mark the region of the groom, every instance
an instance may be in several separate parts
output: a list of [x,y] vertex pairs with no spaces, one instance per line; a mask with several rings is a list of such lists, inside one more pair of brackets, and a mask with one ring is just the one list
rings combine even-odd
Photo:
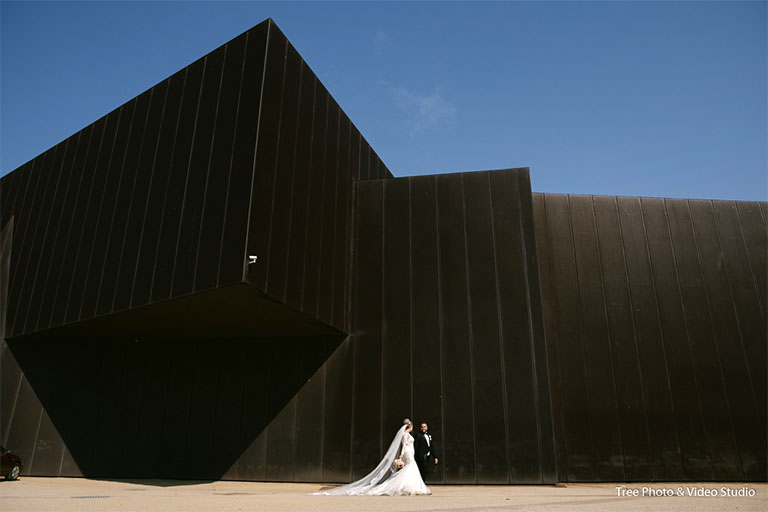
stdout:
[[437,452],[433,442],[432,436],[428,432],[428,427],[427,423],[421,423],[420,428],[421,432],[416,436],[414,449],[416,462],[421,474],[422,480],[426,480],[431,471],[433,465],[438,464]]

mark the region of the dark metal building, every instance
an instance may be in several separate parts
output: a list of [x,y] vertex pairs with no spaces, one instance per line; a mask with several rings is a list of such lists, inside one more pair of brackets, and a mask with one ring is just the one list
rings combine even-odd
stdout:
[[395,179],[274,23],[267,20],[143,93],[0,180],[0,442],[23,457],[27,475],[340,482],[362,477],[378,460],[404,416],[430,423],[441,459],[431,483],[547,483],[562,481],[766,480],[766,203],[532,194],[527,168]]

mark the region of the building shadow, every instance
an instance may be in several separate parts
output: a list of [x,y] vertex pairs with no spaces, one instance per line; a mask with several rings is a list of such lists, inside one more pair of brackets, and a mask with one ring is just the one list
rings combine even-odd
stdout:
[[[64,443],[57,453],[67,452],[85,478],[123,480],[152,485],[186,485],[223,479],[264,479],[266,448],[240,458],[267,431],[270,424],[343,341],[343,336],[303,336],[231,340],[194,339],[172,340],[8,340],[8,346],[55,429],[40,428],[40,419],[17,416],[10,427],[16,438],[34,436],[36,448]],[[32,474],[66,476],[61,455],[46,457],[44,449],[35,449]],[[277,456],[269,461],[271,467],[292,464],[290,454],[284,462]],[[30,406],[19,402],[15,408]],[[287,437],[282,431],[275,438]]]

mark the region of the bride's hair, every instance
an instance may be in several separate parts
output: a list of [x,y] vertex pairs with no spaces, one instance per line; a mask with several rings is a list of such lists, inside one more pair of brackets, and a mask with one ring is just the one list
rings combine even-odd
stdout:
[[412,426],[412,423],[410,419],[406,418],[403,420],[403,424],[405,425],[409,425]]

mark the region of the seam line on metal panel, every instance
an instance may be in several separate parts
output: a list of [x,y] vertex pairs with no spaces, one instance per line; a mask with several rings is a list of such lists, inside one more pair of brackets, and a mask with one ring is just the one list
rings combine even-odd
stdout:
[[250,227],[251,221],[254,190],[254,185],[256,170],[256,165],[261,125],[263,98],[267,63],[269,52],[269,47],[271,28],[273,22],[269,19],[267,25],[265,40],[264,55],[259,96],[259,103],[257,121],[257,127],[254,142],[251,170],[250,190],[247,214],[247,219],[245,235],[246,239],[244,246],[245,251],[241,260],[242,267],[241,282],[246,282],[248,273],[248,254],[250,250]]
[[502,309],[500,289],[500,280],[497,254],[496,229],[494,214],[494,206],[493,195],[490,177],[490,173],[486,173],[490,206],[490,215],[492,242],[492,252],[494,268],[494,280],[497,306],[496,311],[498,323],[498,334],[501,376],[502,386],[503,412],[505,431],[505,450],[507,482],[512,484],[511,475],[511,469],[509,425],[508,399],[506,373],[506,363],[504,345],[504,337]]
[[294,131],[294,141],[292,155],[293,157],[291,167],[291,179],[289,205],[288,212],[288,226],[286,238],[286,256],[285,254],[286,270],[283,279],[283,294],[282,299],[285,303],[287,296],[288,276],[291,270],[287,267],[290,260],[291,250],[291,235],[293,228],[293,218],[294,212],[293,203],[294,193],[297,155],[299,132],[301,108],[301,95],[304,76],[304,60],[299,56],[299,60],[298,64],[299,70],[299,82],[297,87],[296,110],[296,127]]
[[[443,309],[442,286],[441,261],[440,254],[440,223],[439,206],[437,186],[437,176],[433,176],[428,179],[432,182],[434,201],[436,236],[437,273],[438,297],[438,306],[439,346],[440,380],[440,400],[442,437],[441,444],[441,453],[445,454],[445,439],[446,435],[445,424],[444,397],[444,390],[443,386],[444,376],[443,371],[444,367],[443,354]],[[445,468],[442,472],[443,476],[442,483],[445,483],[447,479],[447,471]]]
[[621,219],[621,215],[618,204],[618,197],[613,197],[617,219],[617,223],[619,231],[619,239],[623,261],[626,287],[630,313],[630,317],[640,384],[643,413],[646,425],[646,433],[651,461],[652,479],[657,482],[656,473],[655,456],[653,446],[650,435],[650,425],[648,421],[648,416],[642,366],[640,359],[640,352],[638,344],[634,312],[634,304],[632,298],[631,286],[627,261],[624,243],[624,237]]
[[240,105],[243,93],[243,83],[246,64],[248,57],[247,49],[250,31],[245,33],[245,40],[243,43],[243,57],[240,69],[240,78],[238,84],[238,95],[235,107],[235,112],[233,124],[232,141],[229,153],[229,164],[227,172],[227,178],[225,191],[224,206],[221,225],[221,235],[219,239],[219,248],[216,269],[215,287],[219,288],[221,279],[221,266],[225,234],[229,208],[229,198],[230,192],[232,171],[234,164],[234,155],[236,142],[238,135],[238,130],[240,114]]
[[289,43],[285,39],[283,54],[283,63],[281,79],[281,87],[280,96],[278,102],[280,106],[277,125],[276,129],[277,137],[274,150],[275,154],[274,162],[271,169],[272,175],[271,203],[268,223],[269,227],[266,240],[265,259],[266,259],[263,286],[264,292],[268,291],[270,276],[271,251],[274,220],[275,200],[280,162],[280,153],[282,125],[285,105],[284,100],[288,49]]
[[[752,251],[750,251],[746,234],[744,230],[741,212],[736,201],[734,201],[735,208],[740,231],[747,260],[752,278],[755,294],[758,300],[758,307],[761,313],[761,317],[764,329],[766,325],[766,309],[762,303],[767,299],[761,296],[758,284],[759,280],[754,270],[754,267],[751,256]],[[760,209],[758,204],[757,209]]]
[[302,270],[301,293],[299,301],[302,311],[304,308],[304,300],[306,287],[307,277],[306,271],[307,267],[307,250],[309,235],[309,226],[312,213],[310,209],[312,193],[312,185],[314,146],[315,132],[314,134],[316,103],[317,80],[313,80],[313,89],[311,123],[308,152],[309,156],[307,167],[307,191],[305,223],[302,256]]
[[328,173],[325,165],[328,142],[328,112],[330,104],[330,94],[326,92],[325,98],[326,102],[324,119],[325,123],[323,145],[322,149],[323,155],[320,164],[322,180],[322,184],[319,190],[321,199],[320,204],[319,242],[319,247],[317,253],[318,256],[316,266],[318,272],[316,284],[316,289],[314,290],[315,298],[315,316],[319,316],[320,305],[319,301],[322,269],[322,255],[325,218],[325,193],[326,177]]
[[552,307],[553,313],[551,321],[553,326],[552,331],[554,335],[554,339],[555,355],[557,359],[557,380],[559,408],[558,414],[560,426],[564,468],[563,469],[563,475],[566,482],[569,481],[567,444],[565,440],[565,427],[563,417],[562,381],[561,374],[562,373],[558,331],[557,326],[557,300],[554,285],[554,279],[552,265],[551,251],[550,230],[547,212],[547,199],[548,195],[544,193],[543,197],[544,209],[543,207],[546,238],[546,249],[545,253],[549,255],[548,259],[550,288],[552,299]]
[[528,321],[528,336],[531,355],[532,386],[535,409],[537,440],[538,458],[539,482],[543,483],[543,473],[542,462],[543,458],[542,443],[541,410],[539,395],[535,345],[532,306],[531,301],[528,258],[522,207],[522,195],[520,189],[520,180],[517,175],[513,175],[513,179],[516,198],[516,206],[519,212],[519,233],[521,244],[523,272],[525,287],[526,312]]
[[474,482],[478,483],[477,468],[477,434],[475,412],[475,379],[474,356],[474,333],[471,307],[472,303],[470,289],[470,278],[469,261],[467,243],[466,206],[466,199],[464,185],[464,175],[459,178],[462,201],[462,217],[464,256],[465,270],[466,288],[468,331],[470,382],[470,402],[472,422],[473,455],[474,463]]
[[576,308],[578,312],[579,335],[581,347],[583,367],[583,373],[585,380],[585,392],[588,412],[587,416],[590,430],[590,445],[592,456],[592,468],[595,481],[599,481],[597,473],[597,464],[595,452],[595,444],[593,420],[592,416],[593,412],[590,395],[589,374],[586,352],[586,345],[584,339],[583,320],[581,288],[579,280],[579,269],[578,260],[576,252],[573,222],[573,217],[570,202],[570,194],[566,194],[566,204],[568,215],[569,236],[573,258],[572,262],[575,275],[574,283],[576,288]]
[[624,476],[624,480],[627,480],[626,457],[624,447],[623,431],[621,417],[619,410],[618,388],[616,382],[616,374],[615,362],[613,354],[613,338],[610,325],[605,289],[605,281],[602,260],[602,250],[597,223],[597,216],[595,210],[594,195],[590,195],[590,203],[591,207],[596,250],[597,250],[597,260],[599,269],[604,318],[607,335],[607,343],[610,360],[611,374],[614,401],[622,460],[622,469]]

